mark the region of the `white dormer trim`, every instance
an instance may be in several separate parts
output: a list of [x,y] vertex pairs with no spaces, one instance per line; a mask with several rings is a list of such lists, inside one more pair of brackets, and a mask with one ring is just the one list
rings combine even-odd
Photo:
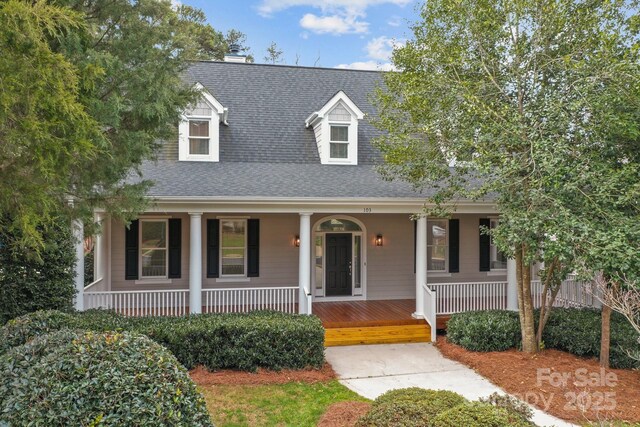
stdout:
[[[212,111],[210,115],[199,115],[189,114],[190,110],[183,112],[178,128],[179,134],[178,141],[179,145],[178,149],[180,161],[198,161],[219,162],[219,131],[220,123],[228,126],[228,109],[222,106],[204,86],[197,82],[193,88],[201,93],[201,100],[207,103]],[[191,154],[189,140],[189,120],[196,120],[209,121],[209,139],[208,154]]]
[[[350,98],[341,90],[332,97],[320,110],[313,113],[305,120],[305,128],[313,128],[315,136],[320,159],[322,164],[333,164],[354,165],[358,165],[358,122],[364,118],[364,114]],[[331,130],[332,126],[347,127],[348,140],[343,143],[347,145],[347,150],[346,157],[331,157],[331,145],[337,141],[331,141]],[[331,120],[330,114],[337,106],[341,106],[349,112],[350,119],[345,119]]]

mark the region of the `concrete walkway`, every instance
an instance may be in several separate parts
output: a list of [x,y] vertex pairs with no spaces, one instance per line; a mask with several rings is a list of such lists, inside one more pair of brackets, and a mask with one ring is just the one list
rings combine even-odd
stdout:
[[[505,392],[471,369],[457,362],[445,358],[433,345],[425,343],[397,344],[330,347],[326,349],[326,357],[338,375],[342,384],[366,398],[374,399],[386,391],[399,388],[416,387],[450,390],[458,393],[471,400],[476,400],[481,397],[485,397],[495,392],[503,393]],[[574,425],[533,408],[534,412],[533,421],[540,426],[557,426],[561,427]]]

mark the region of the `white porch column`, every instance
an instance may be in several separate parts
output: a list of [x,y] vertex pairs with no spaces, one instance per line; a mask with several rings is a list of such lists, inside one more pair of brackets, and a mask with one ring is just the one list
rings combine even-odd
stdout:
[[202,283],[202,212],[190,212],[190,241],[189,264],[189,305],[191,314],[201,313]]
[[75,248],[75,258],[74,281],[76,292],[74,302],[75,309],[79,311],[84,311],[84,229],[82,221],[78,220],[74,220],[72,223],[72,232]]
[[424,317],[424,299],[422,286],[427,283],[427,220],[426,216],[422,216],[417,220],[416,233],[416,311],[413,316],[416,317]]
[[95,219],[100,225],[100,232],[95,236],[94,247],[94,280],[101,279],[106,280],[105,276],[106,270],[106,258],[108,250],[106,246],[107,235],[106,234],[106,217],[104,213],[97,213]]
[[516,264],[515,259],[509,258],[507,261],[507,310],[518,311],[517,283],[516,272]]
[[311,314],[311,307],[307,307],[307,292],[310,292],[311,280],[311,239],[310,218],[313,213],[300,213],[300,225],[299,236],[300,240],[299,253],[299,314]]

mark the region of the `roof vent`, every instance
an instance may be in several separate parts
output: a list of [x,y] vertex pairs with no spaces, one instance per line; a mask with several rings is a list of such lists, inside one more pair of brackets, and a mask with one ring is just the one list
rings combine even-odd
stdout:
[[246,55],[242,55],[240,45],[236,44],[237,43],[233,43],[229,45],[229,53],[225,54],[224,59],[225,62],[245,63],[247,58]]

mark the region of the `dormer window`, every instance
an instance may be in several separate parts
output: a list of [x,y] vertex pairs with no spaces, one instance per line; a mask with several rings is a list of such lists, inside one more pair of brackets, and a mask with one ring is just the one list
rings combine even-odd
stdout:
[[348,134],[349,126],[342,125],[330,124],[330,159],[348,159],[348,147],[349,143]]
[[189,117],[189,132],[188,136],[189,142],[189,155],[192,156],[203,155],[208,156],[210,153],[210,143],[211,141],[209,132],[211,119],[210,116],[205,119],[203,118]]
[[195,105],[191,107],[183,114],[183,118],[179,126],[179,160],[184,161],[208,161],[217,162],[219,159],[219,127],[220,123],[226,124],[227,110],[209,93],[200,85],[196,85],[202,92],[202,97]]
[[364,114],[348,97],[344,92],[340,91],[319,110],[308,117],[305,123],[306,127],[313,129],[315,136],[320,159],[322,164],[332,164],[357,165],[358,143],[358,122],[363,118]]

